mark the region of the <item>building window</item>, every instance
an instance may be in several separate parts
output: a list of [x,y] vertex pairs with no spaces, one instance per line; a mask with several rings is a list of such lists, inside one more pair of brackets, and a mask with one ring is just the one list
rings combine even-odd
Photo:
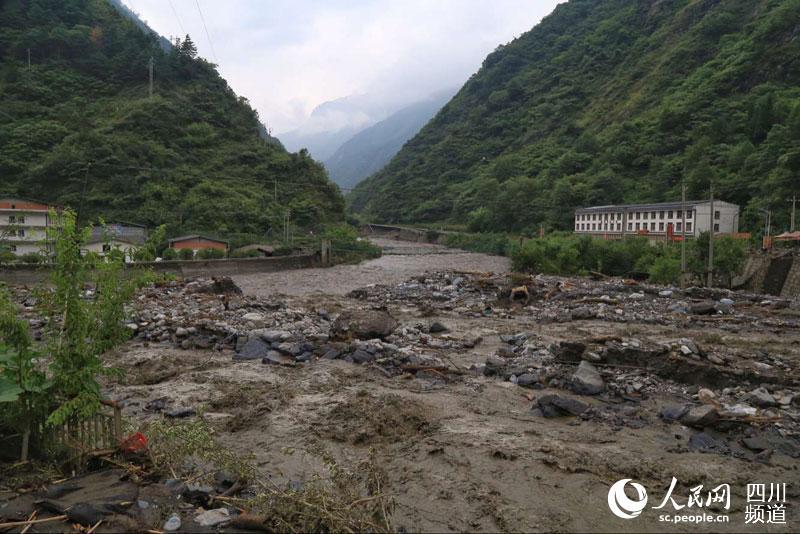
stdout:
[[682,218],[682,210],[678,210],[676,213],[676,218]]
[[687,211],[686,214],[686,218],[691,220],[693,212],[691,211]]
[[682,222],[678,222],[676,223],[677,229],[678,232],[682,231]]
[[111,245],[109,244],[103,244],[102,247],[102,251],[105,253],[107,253],[111,251]]
[[651,217],[652,219],[656,219],[656,212],[654,211],[652,212],[651,213]]
[[637,222],[635,227],[636,231],[639,231],[640,229],[640,223]]
[[641,212],[636,212],[635,215],[635,217],[638,221],[641,217]]
[[644,212],[643,215],[643,219],[647,220],[648,218],[648,212]]
[[16,252],[17,250],[17,246],[15,245],[10,245],[10,248],[11,252]]
[[665,223],[661,222],[659,224],[659,231],[664,231],[664,224]]
[[24,237],[25,235],[25,230],[20,228],[20,229],[17,230],[17,236],[20,237]]
[[692,230],[692,223],[688,222],[686,224],[686,232],[691,232]]
[[[629,222],[628,225],[628,231],[632,231],[633,229],[633,223]],[[638,225],[637,223],[637,227],[638,229]]]
[[673,211],[668,211],[668,218],[671,219],[673,218]]
[[618,222],[617,225],[617,230],[618,232],[622,230],[622,224]]
[[665,217],[665,213],[664,211],[660,211],[659,213],[659,217],[660,219],[664,219]]
[[714,219],[716,220],[720,220],[720,211],[715,211],[714,215]]
[[655,231],[656,229],[656,223],[652,222],[654,223],[651,223],[650,229],[651,231]]
[[719,232],[719,224],[714,224],[714,232]]

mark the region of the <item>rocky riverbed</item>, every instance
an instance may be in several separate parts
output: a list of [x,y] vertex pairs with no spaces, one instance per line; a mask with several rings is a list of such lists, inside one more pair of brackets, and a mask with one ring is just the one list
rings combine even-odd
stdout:
[[[393,524],[408,530],[509,530],[584,531],[745,530],[747,483],[787,483],[787,524],[770,527],[777,531],[796,531],[800,448],[800,302],[721,290],[664,288],[622,279],[566,278],[509,274],[502,259],[436,249],[430,255],[385,257],[372,263],[330,269],[313,271],[303,287],[303,271],[224,280],[175,281],[141,291],[130,306],[132,340],[105,357],[108,364],[124,370],[122,377],[105,383],[107,395],[123,404],[126,415],[135,419],[202,418],[212,424],[226,447],[254,458],[261,473],[279,484],[298,484],[327,470],[322,449],[345,465],[356,465],[373,451],[388,473],[390,492],[397,506]],[[692,488],[731,485],[730,512],[714,507],[706,509],[731,515],[727,525],[665,524],[654,509],[631,521],[615,518],[606,503],[611,484],[629,478],[646,486],[655,507],[676,477],[675,500],[685,505]],[[371,283],[358,283],[363,272],[371,273]]]

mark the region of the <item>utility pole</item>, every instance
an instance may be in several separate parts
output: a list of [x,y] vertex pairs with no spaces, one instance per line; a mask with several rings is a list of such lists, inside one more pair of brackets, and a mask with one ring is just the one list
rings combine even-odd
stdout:
[[681,241],[681,287],[685,289],[686,283],[687,257],[686,254],[686,186],[684,182],[682,186],[682,202],[681,206],[682,210]]
[[83,222],[82,218],[84,214],[83,210],[84,206],[84,201],[86,196],[88,183],[89,173],[92,164],[90,162],[86,165],[83,184],[79,207],[77,217],[77,221],[79,224]]
[[710,186],[710,211],[709,220],[710,224],[709,231],[709,241],[708,264],[708,280],[707,284],[709,288],[713,286],[713,264],[714,242],[714,199],[713,182]]
[[154,59],[152,55],[149,60],[149,97],[152,98],[153,94],[154,72]]
[[790,232],[794,232],[795,230],[795,225],[796,203],[796,195],[793,195],[791,202],[792,203],[792,207],[790,221]]

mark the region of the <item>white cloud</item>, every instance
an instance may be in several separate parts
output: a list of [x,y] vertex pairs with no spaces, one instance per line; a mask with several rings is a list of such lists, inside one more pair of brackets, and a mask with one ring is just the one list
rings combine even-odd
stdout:
[[[277,133],[293,129],[305,121],[313,109],[321,103],[350,95],[366,93],[403,100],[426,95],[443,88],[461,85],[480,65],[484,57],[497,46],[530,29],[557,4],[557,0],[199,0],[211,37],[221,73],[238,93],[248,98],[266,123]],[[204,57],[214,59],[194,0],[124,0],[157,31],[167,36],[181,34],[181,26],[190,34]],[[177,18],[169,5],[171,1],[178,14]]]

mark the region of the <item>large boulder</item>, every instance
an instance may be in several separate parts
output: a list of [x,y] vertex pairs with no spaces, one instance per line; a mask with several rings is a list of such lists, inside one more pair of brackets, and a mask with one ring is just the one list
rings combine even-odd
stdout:
[[348,310],[339,315],[331,326],[330,335],[332,339],[346,340],[355,339],[365,340],[378,338],[383,339],[392,334],[399,324],[391,315],[384,311],[374,310]]
[[605,384],[603,379],[596,367],[587,361],[581,361],[571,380],[573,389],[576,393],[584,395],[595,395],[601,393],[605,390]]

